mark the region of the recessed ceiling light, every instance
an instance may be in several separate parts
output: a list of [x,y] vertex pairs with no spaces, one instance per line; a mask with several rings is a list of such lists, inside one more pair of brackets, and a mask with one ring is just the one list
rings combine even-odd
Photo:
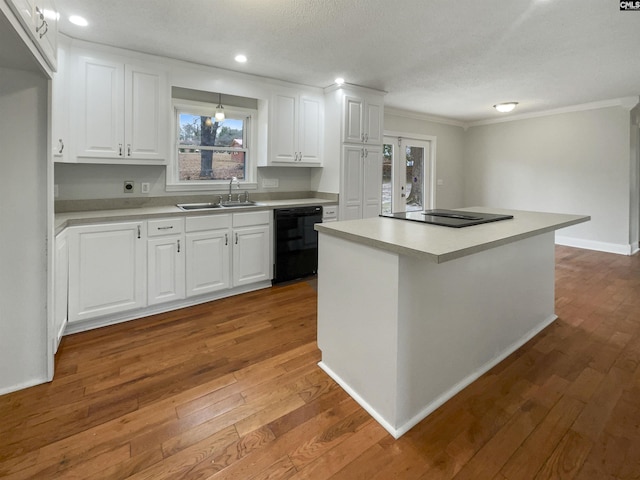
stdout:
[[239,63],[245,63],[247,62],[247,58],[246,56],[242,54],[239,54],[235,56],[235,61]]
[[69,16],[69,20],[72,24],[83,27],[88,26],[88,21],[84,18],[80,16],[76,15]]
[[343,85],[345,83],[345,79],[341,77],[337,77],[335,80],[335,83],[338,85]]
[[507,113],[512,111],[518,104],[518,102],[505,102],[507,103],[502,103],[494,105],[494,108],[498,111],[502,113]]

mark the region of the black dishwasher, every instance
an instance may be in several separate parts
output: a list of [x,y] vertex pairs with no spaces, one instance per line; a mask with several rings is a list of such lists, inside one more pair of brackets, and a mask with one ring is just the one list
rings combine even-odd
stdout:
[[314,228],[314,224],[322,222],[322,206],[307,206],[303,207],[274,209],[275,250],[274,261],[274,275],[273,284],[296,279],[315,274],[317,270],[318,256],[318,235]]

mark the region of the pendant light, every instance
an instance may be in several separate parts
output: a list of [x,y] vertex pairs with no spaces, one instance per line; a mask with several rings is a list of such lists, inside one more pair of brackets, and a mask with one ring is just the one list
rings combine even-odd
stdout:
[[216,108],[215,116],[214,117],[217,122],[221,122],[225,119],[225,115],[223,106],[221,104],[221,95],[219,92],[219,102]]

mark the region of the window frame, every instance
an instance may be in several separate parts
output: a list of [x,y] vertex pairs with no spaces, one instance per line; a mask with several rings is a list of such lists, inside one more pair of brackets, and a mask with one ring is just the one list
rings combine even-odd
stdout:
[[[228,190],[229,180],[179,180],[179,168],[178,151],[180,147],[180,135],[179,114],[184,113],[205,116],[214,116],[216,108],[214,103],[192,101],[179,99],[173,99],[172,103],[173,117],[172,129],[173,135],[171,153],[166,171],[166,191],[217,191]],[[246,190],[257,189],[257,126],[258,110],[232,106],[225,106],[224,110],[227,117],[232,118],[244,117],[246,119],[243,130],[243,148],[237,150],[245,152],[245,178],[239,182],[241,187]],[[230,147],[210,147],[220,149],[227,149]]]

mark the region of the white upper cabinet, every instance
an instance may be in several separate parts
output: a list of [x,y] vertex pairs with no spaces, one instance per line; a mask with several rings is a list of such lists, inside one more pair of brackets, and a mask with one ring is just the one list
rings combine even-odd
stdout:
[[371,144],[378,145],[382,144],[383,136],[383,102],[374,97],[345,95],[344,100],[344,115],[343,142],[348,143]]
[[119,61],[85,56],[75,58],[71,104],[71,128],[75,150],[76,161],[91,163],[144,164],[165,163],[167,156],[167,124],[169,119],[168,96],[165,72]]
[[57,68],[57,45],[58,23],[58,16],[56,8],[52,0],[9,0],[9,4],[17,15],[24,28],[32,39],[35,45],[42,55],[48,66],[54,72]]
[[323,98],[309,95],[300,95],[296,93],[289,94],[273,94],[270,111],[269,132],[269,154],[267,165],[314,166],[322,166],[322,151],[324,112]]

